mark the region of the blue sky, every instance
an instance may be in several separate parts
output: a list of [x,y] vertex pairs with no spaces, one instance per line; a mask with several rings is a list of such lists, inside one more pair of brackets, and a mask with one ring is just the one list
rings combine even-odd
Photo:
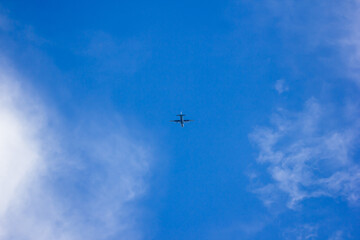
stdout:
[[[360,2],[356,0],[328,1],[261,0],[257,1],[101,1],[5,1],[0,1],[0,239],[72,239],[125,239],[129,240],[164,239],[222,239],[360,239],[360,167],[359,159],[360,107]],[[169,122],[181,111],[196,120],[183,128]]]

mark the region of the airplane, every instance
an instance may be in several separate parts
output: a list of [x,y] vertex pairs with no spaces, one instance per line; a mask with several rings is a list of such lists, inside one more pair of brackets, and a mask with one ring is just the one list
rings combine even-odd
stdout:
[[195,121],[193,120],[186,120],[183,118],[185,115],[186,114],[182,114],[182,112],[178,115],[175,115],[180,117],[180,120],[170,120],[170,122],[180,123],[182,128],[183,126],[184,128],[184,123],[190,122],[191,121]]

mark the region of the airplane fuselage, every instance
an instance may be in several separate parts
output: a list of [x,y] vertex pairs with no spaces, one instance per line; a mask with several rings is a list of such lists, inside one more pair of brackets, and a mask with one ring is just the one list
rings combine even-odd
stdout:
[[184,127],[184,120],[183,115],[179,115],[180,117],[180,121],[181,127]]

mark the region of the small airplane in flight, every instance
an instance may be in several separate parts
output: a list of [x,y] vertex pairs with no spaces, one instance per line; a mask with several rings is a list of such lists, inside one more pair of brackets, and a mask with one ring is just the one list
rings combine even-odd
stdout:
[[182,111],[179,115],[175,115],[180,117],[180,119],[178,120],[170,120],[170,122],[180,123],[182,128],[183,126],[184,128],[184,123],[190,122],[191,121],[195,121],[193,120],[186,120],[183,118],[185,115],[186,114],[182,114]]

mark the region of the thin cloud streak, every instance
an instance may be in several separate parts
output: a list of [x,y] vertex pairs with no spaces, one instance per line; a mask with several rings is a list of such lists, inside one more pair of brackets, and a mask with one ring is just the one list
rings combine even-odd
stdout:
[[359,28],[360,22],[360,0],[349,1],[351,2],[348,5],[345,14],[348,24],[346,25],[347,35],[346,35],[338,41],[341,48],[342,46],[342,53],[344,58],[347,63],[349,69],[348,70],[352,78],[357,84],[360,88],[360,66],[359,68],[360,60],[360,32]]
[[285,230],[285,231],[283,234],[283,239],[293,240],[294,239],[301,240],[312,239],[316,239],[318,238],[318,234],[317,234],[319,226],[315,225],[304,224],[302,225],[295,227],[297,228],[289,229]]

